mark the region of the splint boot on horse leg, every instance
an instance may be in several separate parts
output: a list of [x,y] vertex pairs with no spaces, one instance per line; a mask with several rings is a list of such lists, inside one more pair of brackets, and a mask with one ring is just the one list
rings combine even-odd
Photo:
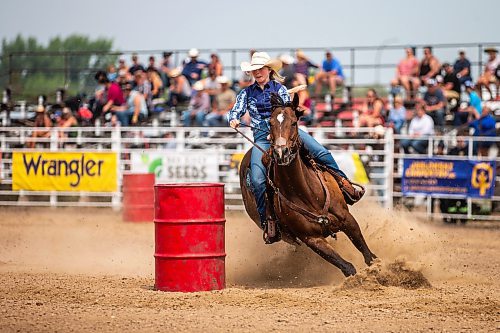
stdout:
[[334,177],[338,184],[343,194],[346,203],[352,205],[361,199],[365,192],[363,187],[350,181],[342,170],[339,169],[338,165],[329,151],[306,132],[299,129],[299,135],[305,149],[315,162],[326,168]]

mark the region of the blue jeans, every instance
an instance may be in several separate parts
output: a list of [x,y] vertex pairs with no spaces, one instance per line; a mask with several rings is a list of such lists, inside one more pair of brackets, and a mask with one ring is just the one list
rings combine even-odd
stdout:
[[408,154],[410,153],[409,148],[412,147],[419,154],[425,154],[427,151],[428,143],[429,143],[427,139],[402,139],[400,144],[403,148],[405,153]]
[[[266,184],[266,170],[262,162],[262,157],[263,153],[257,148],[252,148],[251,159],[250,165],[252,190],[255,196],[257,207],[261,222],[261,226],[266,222],[266,202],[265,198]],[[299,135],[303,144],[311,156],[316,162],[329,168],[335,171],[345,178],[348,177],[339,169],[338,165],[329,151],[306,132],[299,130]],[[263,121],[256,127],[262,130],[253,130],[254,142],[266,151],[270,148],[270,143],[267,137],[269,133],[269,124],[265,121]]]
[[[197,111],[189,110],[190,109],[183,111],[182,115],[182,119],[184,127],[188,127],[193,126],[202,127],[204,123],[204,120],[206,115],[205,111]],[[194,115],[191,113],[195,112]]]
[[[130,123],[134,114],[134,112],[129,110],[123,110],[125,111],[120,111],[115,113],[117,118],[120,123],[121,126],[130,126]],[[138,121],[142,121],[145,118],[143,114],[141,112],[138,117]]]

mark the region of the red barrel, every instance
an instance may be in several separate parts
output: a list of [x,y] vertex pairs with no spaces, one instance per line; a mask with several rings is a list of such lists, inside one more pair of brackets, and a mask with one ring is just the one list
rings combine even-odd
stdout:
[[187,292],[217,290],[225,288],[225,237],[224,228],[225,218],[224,195],[224,184],[218,183],[180,183],[178,184],[159,184],[155,186],[155,289],[165,291],[176,291]]
[[146,173],[142,174],[124,174],[122,184],[123,193],[122,208],[122,217],[124,221],[135,222],[149,222],[153,221],[154,215],[154,193],[155,175],[152,173]]

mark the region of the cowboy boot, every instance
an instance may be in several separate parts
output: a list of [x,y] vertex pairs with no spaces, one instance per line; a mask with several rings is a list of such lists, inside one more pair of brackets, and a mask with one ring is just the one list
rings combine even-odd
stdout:
[[352,182],[348,179],[341,176],[331,169],[326,169],[334,178],[337,182],[340,188],[345,200],[347,204],[352,205],[357,202],[361,199],[365,192],[364,187],[358,184]]
[[265,225],[263,231],[264,229],[263,239],[264,237],[265,244],[271,244],[277,242],[281,240],[281,231],[279,226],[279,222],[275,214],[273,202],[269,200],[270,196],[266,192],[266,203],[267,217]]

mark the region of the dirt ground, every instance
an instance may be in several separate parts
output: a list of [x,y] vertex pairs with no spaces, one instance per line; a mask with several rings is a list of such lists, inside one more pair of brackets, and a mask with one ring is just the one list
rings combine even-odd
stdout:
[[414,332],[425,331],[478,332],[500,332],[500,222],[479,222],[452,226],[436,221],[416,221],[409,213],[388,211],[364,205],[354,209],[368,244],[382,260],[366,270],[361,255],[343,235],[332,241],[339,253],[357,267],[358,275],[345,280],[340,272],[303,246],[296,249],[286,244],[263,245],[260,233],[244,214],[226,213],[226,266],[227,288],[221,291],[190,293],[168,293],[154,290],[154,223],[122,223],[121,213],[106,209],[0,208],[0,332],[229,332],[283,331],[292,332],[319,332],[326,331],[355,332]]

